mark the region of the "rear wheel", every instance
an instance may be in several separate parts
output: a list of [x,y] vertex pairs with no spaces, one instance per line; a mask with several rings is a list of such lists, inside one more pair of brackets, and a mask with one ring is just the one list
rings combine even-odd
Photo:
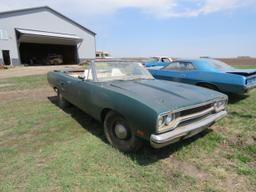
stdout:
[[58,105],[59,107],[63,109],[69,107],[70,105],[70,104],[62,95],[58,89],[57,91]]
[[140,149],[142,145],[142,142],[135,136],[133,131],[129,126],[125,119],[122,116],[115,112],[111,111],[106,116],[104,120],[104,131],[107,139],[110,144],[114,147],[118,149],[123,152],[132,152],[136,151]]

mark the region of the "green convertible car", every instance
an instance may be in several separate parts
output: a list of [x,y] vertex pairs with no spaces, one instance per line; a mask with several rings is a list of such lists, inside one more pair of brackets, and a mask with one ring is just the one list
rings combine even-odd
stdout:
[[97,120],[103,122],[105,135],[109,143],[120,150],[126,152],[138,150],[144,141],[148,141],[153,148],[160,148],[183,139],[188,138],[204,130],[226,115],[225,106],[227,102],[227,96],[218,92],[190,85],[179,83],[154,79],[148,71],[139,62],[117,61],[106,61],[92,62],[88,69],[79,71],[75,70],[54,71],[48,73],[48,83],[57,91],[59,107],[64,107],[71,103],[84,111]]

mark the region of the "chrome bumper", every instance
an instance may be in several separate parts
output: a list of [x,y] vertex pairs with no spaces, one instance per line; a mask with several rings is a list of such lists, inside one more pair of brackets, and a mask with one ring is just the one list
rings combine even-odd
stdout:
[[155,135],[157,134],[152,134],[150,138],[150,143],[153,148],[159,148],[163,147],[172,143],[174,143],[182,139],[185,139],[193,136],[206,129],[218,120],[222,118],[227,115],[227,112],[225,111],[221,111],[221,112],[214,114],[211,115],[199,121],[182,127],[178,127],[175,129],[171,131],[161,134]]

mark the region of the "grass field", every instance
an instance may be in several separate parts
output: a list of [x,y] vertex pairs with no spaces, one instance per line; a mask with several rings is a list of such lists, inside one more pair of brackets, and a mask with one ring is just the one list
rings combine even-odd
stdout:
[[64,111],[57,107],[55,93],[47,86],[46,76],[30,76],[0,80],[0,192],[15,191],[123,191],[191,191],[203,191],[207,192],[222,191],[255,191],[256,185],[256,91],[251,92],[248,98],[232,99],[232,104],[228,105],[229,116],[217,123],[209,130],[194,138],[172,145],[160,150],[153,150],[147,145],[138,154],[124,154],[112,148],[105,140],[101,125],[76,108],[70,108]]

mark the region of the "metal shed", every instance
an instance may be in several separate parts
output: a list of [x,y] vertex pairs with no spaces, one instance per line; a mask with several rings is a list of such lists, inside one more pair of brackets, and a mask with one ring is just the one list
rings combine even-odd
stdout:
[[[95,59],[95,33],[47,6],[44,7],[40,7],[4,12],[0,13],[0,63],[16,65],[23,64],[33,65],[54,64],[68,64],[79,63],[79,60],[88,59]],[[54,57],[59,59],[60,63],[48,63]]]

